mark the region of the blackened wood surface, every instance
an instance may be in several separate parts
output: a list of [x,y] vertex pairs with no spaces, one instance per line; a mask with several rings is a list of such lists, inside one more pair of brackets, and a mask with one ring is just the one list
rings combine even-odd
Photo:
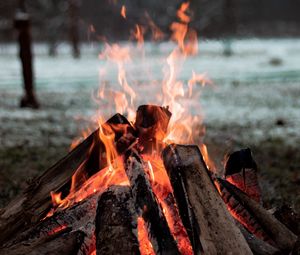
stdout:
[[225,164],[225,178],[231,183],[243,191],[250,196],[250,197],[258,202],[261,202],[261,192],[258,181],[257,172],[257,166],[252,156],[251,150],[249,148],[243,149],[235,152],[228,156],[228,158]]
[[112,186],[101,196],[98,203],[96,219],[96,229],[95,233],[96,239],[96,255],[113,255],[118,254],[127,255],[140,254],[137,233],[137,215],[135,209],[134,201],[133,201],[130,188],[125,186]]
[[97,202],[98,194],[96,194],[72,206],[65,209],[59,209],[51,216],[39,222],[31,227],[31,228],[20,234],[16,233],[16,235],[10,242],[5,244],[6,249],[7,248],[22,242],[25,242],[29,240],[36,240],[40,238],[46,237],[51,235],[58,231],[68,228],[72,228],[74,230],[82,228],[88,236],[94,232],[94,228]]
[[161,141],[165,138],[167,131],[169,121],[172,115],[168,108],[154,105],[142,105],[138,107],[136,115],[136,121],[134,125],[138,133],[139,141],[144,148],[143,153],[150,153],[154,150],[161,150]]
[[144,164],[142,160],[138,155],[133,152],[128,152],[125,157],[125,167],[126,173],[128,177],[132,188],[133,196],[136,206],[138,212],[142,214],[143,218],[148,226],[149,232],[149,236],[152,243],[153,247],[157,254],[179,254],[178,248],[174,239],[171,233],[165,217],[163,213],[162,209],[152,189],[149,181],[144,170]]
[[279,249],[283,251],[290,251],[293,247],[297,239],[296,235],[295,235],[285,226],[280,222],[269,212],[265,209],[258,203],[247,196],[246,194],[230,183],[226,181],[221,179],[217,179],[217,182],[234,196],[259,222],[262,227],[269,236],[274,242]]
[[81,246],[84,239],[84,233],[80,231],[76,231],[74,232],[69,232],[61,234],[62,233],[58,233],[52,236],[44,237],[37,240],[24,242],[18,244],[9,248],[0,250],[0,255],[25,255],[23,254],[30,255],[58,255],[62,254],[67,255],[72,255],[77,254]]
[[[163,160],[172,184],[176,182],[182,181],[188,200],[181,206],[182,198],[178,198],[175,192],[175,197],[182,217],[187,217],[181,208],[189,203],[195,216],[197,224],[200,230],[197,235],[205,254],[252,254],[252,253],[246,241],[237,227],[214,186],[206,168],[201,154],[197,146],[169,145],[163,152]],[[176,189],[175,185],[172,190]]]
[[246,230],[243,225],[236,221],[236,223],[241,231],[249,246],[254,255],[280,255],[281,253],[278,249],[266,242],[258,238]]
[[[53,166],[46,171],[40,176],[34,179],[26,190],[18,197],[9,203],[0,213],[0,247],[15,234],[31,226],[32,223],[36,223],[42,218],[43,218],[52,205],[50,194],[51,191],[58,192],[62,192],[63,196],[67,195],[70,189],[72,176],[76,173],[76,175],[78,180],[85,179],[81,176],[90,176],[107,165],[104,157],[100,158],[105,148],[99,138],[99,128]],[[126,118],[119,114],[117,114],[110,118],[106,123],[114,128],[115,124],[128,125],[129,123]],[[132,135],[129,140],[125,140],[129,143],[134,142],[134,138]],[[133,130],[132,126],[125,130]],[[116,137],[120,137],[119,132]]]

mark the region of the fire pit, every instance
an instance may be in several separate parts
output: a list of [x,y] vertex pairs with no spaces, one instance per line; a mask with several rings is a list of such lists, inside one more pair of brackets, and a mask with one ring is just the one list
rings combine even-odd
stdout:
[[167,108],[153,105],[143,105],[138,108],[135,123],[131,124],[124,116],[118,113],[103,124],[65,157],[32,182],[28,189],[18,198],[10,203],[1,214],[1,241],[3,248],[1,254],[20,254],[36,252],[59,254],[97,254],[250,254],[277,254],[281,252],[288,252],[293,248],[297,238],[291,231],[260,205],[260,195],[256,172],[256,166],[249,149],[232,154],[226,162],[226,179],[218,178],[215,173],[208,169],[205,159],[196,145],[187,145],[165,144],[164,139],[171,114]]
[[[195,83],[204,83],[206,77],[193,73],[186,90],[176,79],[176,62],[190,54],[195,54],[196,36],[194,31],[188,28],[189,17],[186,12],[188,8],[188,3],[183,3],[177,13],[179,21],[172,24],[172,39],[178,43],[178,48],[171,53],[167,60],[169,68],[162,87],[163,96],[162,103],[165,107],[153,104],[141,105],[136,111],[132,109],[132,102],[136,95],[134,90],[129,86],[125,73],[125,62],[130,59],[127,49],[122,49],[117,45],[107,45],[101,57],[105,57],[117,64],[119,81],[124,93],[111,93],[117,105],[117,113],[106,121],[99,124],[99,128],[93,132],[53,166],[32,181],[27,189],[0,212],[0,254],[85,254],[89,255],[118,254],[262,254],[286,254],[300,252],[296,234],[288,227],[296,221],[290,216],[287,223],[284,216],[277,215],[281,222],[262,206],[260,189],[257,176],[257,166],[249,149],[238,151],[228,156],[225,166],[225,176],[219,176],[209,157],[204,144],[193,144],[194,127],[198,120],[191,115],[182,118],[185,108],[179,102],[178,98],[188,93],[188,100],[193,96],[192,88]],[[143,41],[142,35],[143,29],[137,25],[134,35],[140,47]],[[100,90],[98,97],[103,99],[106,95],[104,90]],[[126,9],[122,7],[121,15],[126,19]],[[125,108],[129,119],[122,115]],[[131,101],[125,100],[129,94]]]

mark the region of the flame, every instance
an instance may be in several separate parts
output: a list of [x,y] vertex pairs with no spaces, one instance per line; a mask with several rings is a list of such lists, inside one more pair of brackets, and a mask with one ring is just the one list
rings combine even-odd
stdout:
[[147,21],[150,28],[152,34],[152,38],[154,41],[158,41],[163,39],[165,38],[165,34],[162,31],[154,22],[148,13],[146,11],[145,16]]
[[135,25],[135,29],[132,34],[133,34],[133,36],[136,40],[139,48],[142,48],[144,44],[144,35],[143,37],[144,32],[144,28],[141,26],[137,24]]
[[138,233],[139,247],[141,255],[155,255],[155,253],[152,245],[149,239],[148,234],[147,228],[144,221],[142,217],[138,217],[138,221],[137,219],[138,225]]
[[[101,169],[91,177],[86,176],[85,161],[80,165],[73,176],[69,194],[63,198],[59,192],[51,192],[53,207],[46,217],[50,216],[57,210],[61,210],[81,201],[94,194],[99,195],[112,185],[130,185],[129,181],[124,169],[122,155],[118,154],[115,141],[116,132],[121,126],[103,123],[103,119],[108,109],[126,116],[130,122],[134,123],[137,100],[146,99],[149,104],[148,95],[138,95],[139,90],[134,86],[141,83],[130,76],[131,67],[134,59],[138,59],[137,65],[141,64],[146,55],[144,49],[144,35],[150,31],[154,40],[160,40],[165,37],[164,33],[158,28],[146,12],[146,20],[149,25],[142,25],[136,24],[131,34],[131,44],[104,43],[102,51],[99,55],[99,60],[105,62],[99,71],[100,88],[94,98],[104,110],[96,115],[93,120],[99,127],[99,138],[104,145],[107,167]],[[159,91],[155,101],[151,103],[167,106],[172,114],[167,130],[162,130],[163,122],[166,121],[163,114],[159,114],[155,139],[163,145],[155,151],[160,154],[162,147],[169,143],[192,143],[203,130],[199,101],[200,93],[195,85],[199,83],[202,87],[206,84],[213,84],[205,74],[199,74],[193,71],[191,79],[182,82],[178,77],[187,57],[197,54],[198,50],[197,32],[188,26],[191,20],[189,13],[189,2],[183,2],[177,12],[177,21],[170,24],[171,38],[176,44],[174,48],[163,61],[165,65],[162,79],[150,79],[148,91]],[[172,187],[161,158],[154,152],[150,155],[142,155],[146,163],[145,169],[150,181],[153,190],[162,208],[172,234],[177,243],[181,254],[193,254],[192,249],[186,230],[183,225],[174,199]],[[139,217],[138,222],[138,236],[141,254],[155,254],[148,236],[148,231],[143,218]],[[200,148],[209,170],[215,171],[215,167],[207,152],[207,147],[203,143]],[[117,71],[115,82],[108,83],[106,77],[110,72],[109,67]],[[123,4],[119,14],[126,20],[126,8]],[[146,67],[145,77],[151,77],[151,70]],[[70,147],[74,148],[82,140],[76,139]],[[85,139],[91,131],[87,130],[81,136]],[[121,131],[126,134],[126,129]]]
[[210,157],[208,152],[207,147],[205,144],[200,144],[199,147],[204,160],[208,169],[213,172],[216,172],[216,168],[217,169],[214,162]]
[[126,7],[123,5],[122,4],[120,15],[121,13],[121,15],[125,20],[126,18]]

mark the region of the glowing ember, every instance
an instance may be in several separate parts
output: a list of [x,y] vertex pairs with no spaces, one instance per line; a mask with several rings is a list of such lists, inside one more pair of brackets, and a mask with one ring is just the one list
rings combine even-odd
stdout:
[[138,238],[140,246],[140,251],[141,255],[155,255],[155,253],[152,245],[148,237],[148,233],[147,228],[144,221],[142,217],[139,217],[138,220]]

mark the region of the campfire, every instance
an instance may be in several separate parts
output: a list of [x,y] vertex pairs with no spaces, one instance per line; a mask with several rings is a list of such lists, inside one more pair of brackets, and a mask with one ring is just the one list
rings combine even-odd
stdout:
[[[98,128],[78,144],[73,144],[73,149],[63,158],[37,178],[33,180],[25,191],[0,212],[0,254],[140,254],[146,255],[155,254],[288,254],[293,249],[297,249],[297,237],[285,222],[281,222],[262,206],[260,190],[257,175],[257,166],[249,149],[234,152],[226,159],[224,176],[220,176],[203,143],[194,143],[195,133],[201,133],[201,125],[196,128],[199,118],[188,114],[187,104],[181,104],[186,97],[192,102],[192,89],[195,84],[209,82],[204,76],[194,73],[188,84],[188,88],[184,89],[183,84],[176,80],[176,62],[197,50],[196,36],[194,31],[188,28],[189,17],[187,14],[188,4],[184,3],[177,12],[179,21],[172,24],[172,39],[178,43],[178,47],[171,53],[167,60],[169,68],[166,76],[163,80],[161,104],[145,104],[133,109],[136,93],[128,83],[124,66],[130,58],[128,50],[117,45],[107,45],[101,57],[107,58],[116,64],[119,72],[118,77],[123,93],[111,93],[116,103],[116,112],[106,121],[100,120]],[[143,42],[143,30],[138,24],[133,34],[140,46]],[[104,98],[108,95],[104,85],[99,92],[99,97]],[[121,15],[126,19],[126,8],[122,6]],[[158,34],[157,28],[151,22],[154,36]],[[126,109],[127,117],[123,114]]]

